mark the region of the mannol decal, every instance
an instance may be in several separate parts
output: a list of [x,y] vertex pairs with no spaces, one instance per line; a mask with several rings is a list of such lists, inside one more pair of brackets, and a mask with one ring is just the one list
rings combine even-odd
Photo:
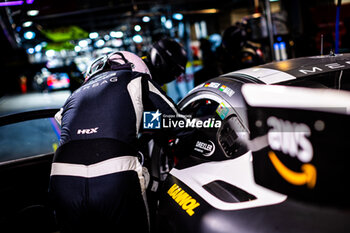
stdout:
[[198,207],[200,204],[186,192],[176,184],[174,184],[167,192],[172,199],[190,216],[192,216],[194,213],[195,215],[194,209]]
[[267,125],[271,127],[268,133],[268,142],[272,150],[280,151],[293,157],[297,157],[304,164],[300,167],[302,172],[296,172],[289,169],[281,162],[273,151],[270,151],[268,155],[273,165],[277,171],[285,180],[294,185],[307,185],[308,188],[312,188],[316,185],[317,171],[313,164],[309,164],[313,157],[313,148],[311,143],[307,137],[311,135],[311,130],[307,125],[300,123],[293,123],[286,120],[279,119],[276,117],[272,116],[267,119]]

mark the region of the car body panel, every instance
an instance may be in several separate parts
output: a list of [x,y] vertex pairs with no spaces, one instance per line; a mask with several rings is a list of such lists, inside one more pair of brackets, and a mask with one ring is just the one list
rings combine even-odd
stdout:
[[[160,205],[159,212],[162,223],[160,232],[165,229],[169,232],[270,232],[349,232],[349,208],[326,204],[316,204],[308,199],[301,199],[298,195],[288,192],[282,192],[272,184],[268,184],[273,190],[261,186],[262,182],[256,176],[263,176],[265,163],[260,167],[259,174],[255,174],[256,169],[252,164],[251,151],[237,157],[227,158],[220,161],[200,158],[193,155],[186,159],[180,160],[170,172],[160,193]],[[247,114],[247,104],[242,95],[242,87],[248,83],[265,84],[298,85],[296,83],[310,79],[317,80],[318,75],[333,74],[335,82],[342,81],[343,71],[350,70],[350,54],[333,56],[322,56],[293,59],[287,61],[272,63],[229,73],[210,80],[196,87],[179,103],[179,107],[183,109],[190,107],[192,102],[208,99],[213,94],[217,98],[210,98],[217,101],[223,100],[232,110],[225,116],[224,120],[235,114],[239,116],[243,124],[256,135],[257,131]],[[309,98],[309,104],[316,103],[321,108],[328,103],[326,99],[311,97],[303,97],[296,94],[283,96],[283,86],[275,96],[269,96],[268,91],[260,94],[257,86],[250,98],[254,102],[279,103],[271,107],[278,110],[282,102],[293,102],[295,108],[305,109],[305,98]],[[266,143],[266,139],[257,137],[250,148],[261,149],[261,142]],[[226,93],[221,90],[223,85],[233,90]],[[189,194],[187,206],[183,199],[183,195]],[[242,195],[256,198],[239,200]],[[338,88],[330,82],[330,86],[321,86],[325,88]],[[335,101],[344,105],[344,101]],[[335,102],[332,106],[339,107]],[[309,108],[308,112],[316,109]],[[187,213],[189,208],[192,215]],[[229,201],[236,200],[235,204]],[[207,188],[209,183],[212,188]],[[264,98],[264,94],[270,98]],[[190,202],[191,198],[196,201]],[[340,110],[344,112],[344,107]],[[232,195],[232,200],[228,197]]]
[[[236,71],[222,75],[226,77],[237,75],[248,75],[256,78],[262,81],[267,84],[274,84],[289,80],[303,78],[312,75],[325,73],[340,70],[345,70],[350,69],[350,54],[341,54],[333,56],[321,56],[305,57],[286,60],[287,61],[274,62],[246,69]],[[279,74],[282,76],[281,80],[276,79],[275,81],[269,80],[269,76],[273,76]],[[269,81],[264,82],[264,79]]]
[[[0,218],[1,232],[52,232],[57,231],[57,225],[54,218],[54,214],[50,204],[48,193],[48,188],[50,176],[51,164],[54,154],[52,148],[50,153],[40,154],[36,154],[26,158],[9,159],[0,163]],[[48,109],[44,110],[26,112],[10,115],[0,117],[0,126],[10,126],[19,122],[36,119],[45,119],[53,117],[58,109]],[[28,137],[38,137],[45,140],[42,135],[28,135]],[[53,129],[48,130],[53,131]]]

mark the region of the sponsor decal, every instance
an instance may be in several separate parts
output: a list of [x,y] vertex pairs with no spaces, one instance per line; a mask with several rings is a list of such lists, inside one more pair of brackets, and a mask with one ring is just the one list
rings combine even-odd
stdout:
[[158,109],[156,112],[144,112],[143,117],[144,121],[143,126],[144,129],[160,129],[161,127],[161,114]]
[[308,188],[314,188],[316,184],[317,172],[315,166],[309,163],[313,158],[313,148],[311,143],[308,138],[311,134],[310,128],[305,124],[299,123],[295,123],[285,120],[279,119],[273,116],[272,116],[267,119],[267,125],[271,127],[268,133],[268,142],[272,150],[276,151],[280,151],[294,158],[295,157],[304,164],[300,167],[302,172],[295,172],[286,167],[278,158],[274,152],[270,151],[268,155],[272,163],[276,170],[285,180],[294,185],[307,185]]
[[229,107],[228,109],[222,101],[216,110],[216,113],[219,115],[222,120],[227,116],[229,112]]
[[232,97],[235,92],[230,88],[224,85],[223,85],[218,89],[221,91],[226,94],[230,97]]
[[276,154],[274,152],[270,151],[268,155],[273,165],[277,171],[285,180],[294,185],[298,185],[299,186],[307,184],[307,187],[311,189],[315,187],[316,183],[317,173],[316,168],[311,164],[304,164],[300,167],[302,172],[295,172],[290,169],[283,164],[278,158]]
[[221,121],[214,118],[209,118],[205,120],[201,120],[196,118],[192,119],[191,116],[187,116],[187,118],[179,118],[174,115],[163,115],[158,110],[155,112],[144,112],[143,123],[143,127],[144,129],[148,129],[181,128],[220,128],[221,126]]
[[341,69],[350,65],[350,61],[348,61],[342,62],[344,61],[339,61],[339,63],[333,63],[327,64],[320,66],[312,66],[308,67],[298,70],[300,72],[304,74],[315,73],[320,72],[333,70],[337,69]]
[[195,146],[194,150],[201,153],[204,156],[208,157],[212,155],[214,153],[215,149],[215,144],[210,140],[207,141],[209,142],[205,142],[197,141]]
[[195,214],[194,209],[201,205],[200,204],[186,192],[180,187],[176,184],[174,184],[167,192],[172,199],[190,216],[193,216],[191,215]]
[[82,91],[88,90],[94,88],[105,85],[106,84],[110,83],[114,83],[118,82],[118,78],[115,73],[109,73],[111,74],[106,74],[100,78],[99,78],[96,80],[91,81],[87,84],[82,86],[73,92],[71,96],[69,97],[73,96],[78,93]]
[[204,87],[217,88],[220,86],[220,83],[214,82],[209,82],[205,84]]
[[96,128],[86,129],[79,129],[77,130],[77,134],[93,134],[97,133],[97,131],[99,127],[94,127]]

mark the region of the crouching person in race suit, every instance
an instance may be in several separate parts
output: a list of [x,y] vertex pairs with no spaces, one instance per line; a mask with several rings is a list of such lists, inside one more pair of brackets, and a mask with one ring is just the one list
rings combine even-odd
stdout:
[[125,51],[113,53],[95,60],[89,68],[85,82],[67,100],[60,112],[55,115],[56,119],[61,125],[61,136],[60,145],[55,154],[52,164],[50,186],[50,192],[61,232],[148,232],[147,204],[144,198],[146,188],[142,171],[142,167],[137,157],[137,138],[141,124],[143,111],[159,111],[166,114],[178,114],[175,104],[163,92],[154,80],[165,82],[170,81],[184,72],[187,59],[185,51],[177,42],[167,39],[163,39],[154,45],[146,62],[134,54]]

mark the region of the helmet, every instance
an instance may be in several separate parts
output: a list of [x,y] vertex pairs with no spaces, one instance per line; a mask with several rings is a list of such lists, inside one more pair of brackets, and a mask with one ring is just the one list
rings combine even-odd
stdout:
[[241,51],[241,50],[245,43],[247,39],[247,35],[246,31],[242,25],[240,24],[236,24],[235,26],[231,26],[224,31],[222,39],[222,44],[224,48],[225,49],[231,54],[235,54]]
[[126,69],[129,69],[136,72],[145,73],[150,75],[150,72],[147,66],[141,58],[134,54],[130,52],[124,51],[120,51],[118,52],[114,52],[108,55],[101,56],[91,63],[91,64],[88,68],[86,73],[85,82],[95,75],[106,71]]
[[187,61],[187,55],[185,50],[180,44],[173,40],[165,38],[167,39],[162,39],[153,44],[149,54],[148,61],[150,67],[152,72],[152,78],[159,84],[163,84],[169,82],[173,80],[185,72],[186,65]]

